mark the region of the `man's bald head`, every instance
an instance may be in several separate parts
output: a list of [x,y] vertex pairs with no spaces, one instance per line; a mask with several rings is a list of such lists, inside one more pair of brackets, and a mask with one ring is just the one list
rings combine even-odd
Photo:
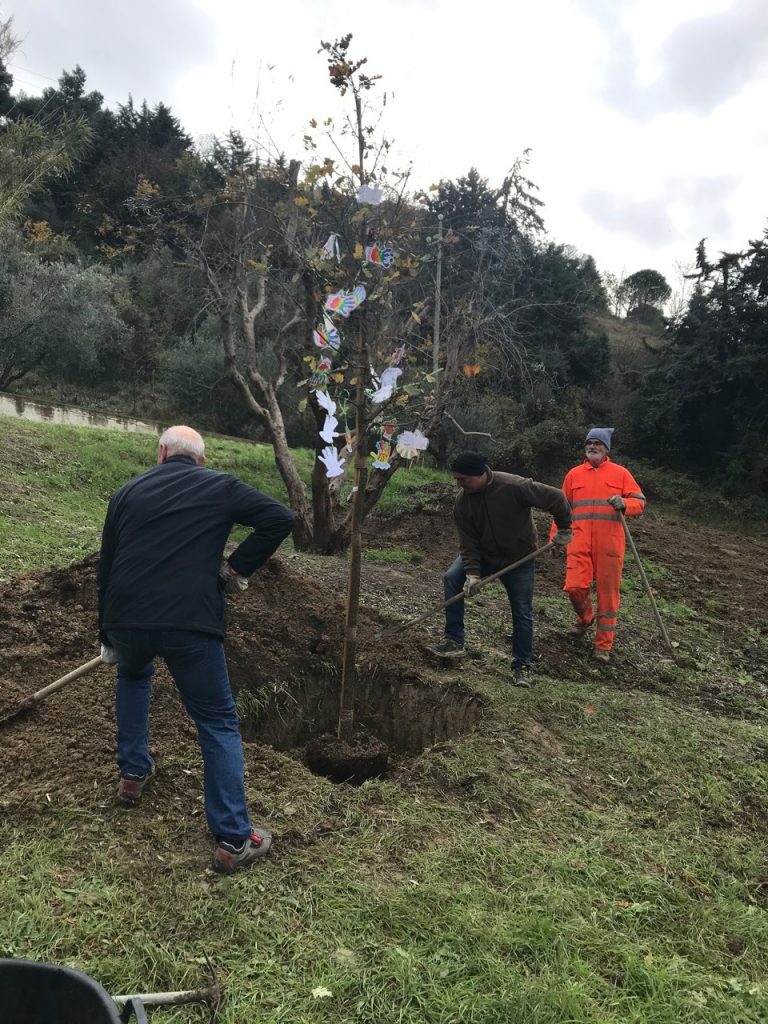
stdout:
[[205,461],[205,446],[202,436],[192,428],[182,425],[169,427],[160,437],[158,453],[158,463],[164,463],[170,456],[183,455],[194,458],[198,465],[202,465]]

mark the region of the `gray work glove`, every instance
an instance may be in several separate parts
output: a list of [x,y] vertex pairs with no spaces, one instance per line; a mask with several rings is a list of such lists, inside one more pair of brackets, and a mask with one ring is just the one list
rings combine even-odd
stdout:
[[224,561],[219,571],[219,575],[224,590],[229,593],[245,591],[249,585],[248,579],[238,574],[227,561]]
[[621,495],[616,494],[607,499],[609,504],[617,511],[623,512],[626,508],[626,503],[624,499]]
[[102,643],[100,654],[102,662],[106,664],[117,664],[118,660],[118,656],[114,649]]
[[556,548],[563,548],[570,544],[573,538],[573,531],[570,529],[558,529],[553,538],[552,541]]
[[478,584],[480,583],[481,577],[477,575],[467,575],[465,581],[463,588],[463,592],[466,599],[473,596],[477,589]]

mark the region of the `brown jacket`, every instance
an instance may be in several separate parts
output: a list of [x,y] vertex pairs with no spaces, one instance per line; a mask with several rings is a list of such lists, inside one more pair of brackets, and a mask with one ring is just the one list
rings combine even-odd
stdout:
[[571,529],[571,510],[565,495],[560,489],[512,474],[492,472],[490,484],[483,491],[473,494],[462,493],[454,505],[454,517],[458,531],[461,557],[466,574],[481,575],[481,565],[487,571],[496,571],[528,554],[538,547],[537,533],[530,509],[534,507],[553,514],[558,529]]

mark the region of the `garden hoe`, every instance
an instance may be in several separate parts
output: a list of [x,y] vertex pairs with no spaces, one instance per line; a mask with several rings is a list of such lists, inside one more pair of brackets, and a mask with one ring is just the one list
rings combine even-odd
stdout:
[[37,706],[40,702],[50,695],[81,676],[91,671],[103,662],[99,655],[50,684],[37,691],[25,699],[14,709],[0,718],[0,727]]
[[208,985],[197,989],[171,992],[141,993],[113,996],[113,1001],[119,1006],[124,1006],[129,1003],[145,1006],[177,1006],[194,1003],[204,1003],[209,1007],[211,1024],[215,1024],[222,997],[214,965],[206,953]]
[[[465,594],[462,592],[439,604],[435,605],[426,612],[414,618],[387,628],[382,628],[377,631],[376,636],[377,641],[411,627],[423,621],[447,607],[465,598]],[[554,543],[550,542],[544,546],[532,552],[523,558],[480,580],[473,590],[473,595],[488,584],[500,578],[510,572],[533,560],[554,547]]]

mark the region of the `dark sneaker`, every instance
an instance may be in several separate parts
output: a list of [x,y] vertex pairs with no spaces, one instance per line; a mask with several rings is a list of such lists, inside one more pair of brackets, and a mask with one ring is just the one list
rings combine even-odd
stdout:
[[518,665],[512,667],[512,685],[517,687],[526,688],[531,688],[534,684],[534,680],[532,676],[530,668],[526,666]]
[[431,653],[444,660],[451,660],[463,658],[466,656],[465,646],[449,637],[443,637],[441,640],[428,648]]
[[609,662],[610,658],[610,654],[608,650],[593,648],[593,658],[598,661],[605,663]]
[[594,618],[588,623],[584,623],[579,620],[575,623],[573,623],[569,629],[569,634],[578,639],[582,638],[587,634],[594,624],[595,620]]
[[213,870],[219,873],[232,874],[239,870],[249,867],[255,860],[265,857],[271,848],[272,836],[268,830],[254,828],[250,837],[238,847],[228,842],[219,842],[214,852],[213,865]]
[[128,773],[120,778],[117,793],[117,798],[119,802],[127,806],[135,805],[140,799],[145,789],[155,774],[155,765],[153,764],[149,772],[142,776],[135,775]]

